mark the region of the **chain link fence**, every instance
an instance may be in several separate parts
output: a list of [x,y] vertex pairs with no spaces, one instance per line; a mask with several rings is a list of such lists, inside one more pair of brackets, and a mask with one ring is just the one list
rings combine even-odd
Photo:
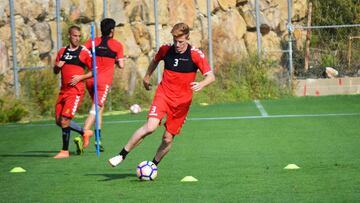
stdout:
[[[288,80],[290,85],[293,79],[322,78],[327,77],[325,73],[325,68],[330,67],[338,71],[338,77],[355,77],[359,75],[360,61],[360,34],[360,24],[318,26],[292,25],[292,23],[287,23],[288,33],[292,37],[282,37],[281,49],[275,50],[270,50],[262,47],[262,42],[258,39],[262,36],[260,29],[256,29],[258,53],[265,58],[274,59],[279,65],[275,73],[279,80]],[[61,15],[60,8],[63,2],[59,0],[55,0],[54,16],[56,20],[56,39],[53,40],[56,42],[56,51],[62,46],[62,28],[61,24],[64,19]],[[13,59],[14,81],[15,94],[19,96],[20,89],[18,78],[19,71],[26,70],[34,70],[43,69],[44,66],[33,64],[29,67],[18,67],[18,62],[15,56]],[[12,36],[15,37],[15,24],[13,8],[17,1],[9,0],[12,26]],[[256,19],[256,28],[263,26],[259,20],[261,11],[258,6],[254,6],[253,10],[251,11]],[[106,0],[103,0],[103,8],[97,8],[97,12],[102,14],[102,18],[107,17]],[[292,0],[285,0],[281,3],[287,4],[289,14],[288,22],[292,22],[291,16]],[[212,63],[212,46],[213,40],[208,40],[208,46],[210,63]],[[208,35],[211,39],[211,18],[208,18]],[[15,53],[18,46],[13,37],[12,44],[12,49]],[[154,15],[157,16],[157,8],[158,2],[154,0]],[[158,32],[158,23],[156,20],[154,32]],[[258,5],[259,0],[254,0],[252,5]],[[155,39],[157,48],[159,40]],[[210,7],[208,6],[208,13],[210,16]],[[94,16],[98,15],[94,11]],[[157,39],[159,34],[156,34]]]
[[331,68],[337,71],[339,73],[335,77],[355,77],[359,76],[360,62],[360,37],[353,34],[356,33],[360,33],[360,24],[353,24],[351,25],[342,25],[320,26],[311,26],[307,27],[297,26],[295,30],[295,38],[299,40],[298,46],[294,48],[294,67],[295,71],[294,73],[295,77],[300,79],[313,78],[326,78],[330,77],[326,73],[326,68]]

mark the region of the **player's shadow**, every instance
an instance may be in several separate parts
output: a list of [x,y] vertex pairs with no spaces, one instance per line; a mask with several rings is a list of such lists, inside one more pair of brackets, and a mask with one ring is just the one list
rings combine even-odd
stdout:
[[59,152],[57,151],[25,151],[27,152],[23,152],[11,154],[0,154],[0,157],[50,157],[55,156],[53,155]]
[[106,179],[98,180],[101,181],[110,181],[118,179],[123,179],[129,177],[136,177],[136,174],[128,173],[111,173],[113,174],[106,173],[103,173],[99,174],[86,174],[86,176],[101,176],[105,178]]

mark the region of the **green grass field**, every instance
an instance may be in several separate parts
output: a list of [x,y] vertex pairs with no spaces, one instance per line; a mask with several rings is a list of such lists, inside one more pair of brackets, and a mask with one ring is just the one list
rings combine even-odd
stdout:
[[[145,139],[141,145],[129,154],[125,162],[115,168],[110,167],[107,162],[108,158],[118,153],[131,135],[145,120],[146,112],[136,115],[131,114],[106,116],[102,130],[106,151],[97,158],[94,146],[90,146],[82,157],[72,154],[69,159],[56,160],[52,158],[61,147],[61,130],[50,121],[46,121],[27,124],[9,124],[0,126],[0,202],[327,202],[360,202],[360,95],[353,96],[307,97],[264,101],[259,101],[263,108],[263,115],[254,102],[211,105],[207,106],[193,105],[189,114],[189,119],[184,126],[181,135],[176,138],[172,149],[160,164],[157,180],[149,182],[139,181],[135,174],[136,165],[144,160],[152,160],[164,130],[162,126],[152,135]],[[194,176],[199,182],[179,182],[184,176]],[[21,167],[28,171],[24,173],[9,173],[13,167]],[[282,169],[289,164],[296,164],[301,168],[297,170],[288,170]],[[75,151],[75,146],[71,141],[70,150]],[[77,134],[72,131],[72,140]]]

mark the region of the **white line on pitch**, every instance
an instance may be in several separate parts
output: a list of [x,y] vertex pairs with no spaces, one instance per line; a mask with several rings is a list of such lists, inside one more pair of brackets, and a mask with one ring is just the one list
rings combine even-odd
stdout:
[[258,119],[277,118],[292,118],[311,117],[321,117],[340,116],[349,116],[360,115],[360,113],[342,113],[338,114],[313,114],[295,115],[271,115],[264,117],[266,116],[249,116],[231,117],[218,117],[200,118],[190,118],[186,120],[231,120],[250,119]]
[[[282,118],[291,118],[312,117],[320,117],[341,116],[355,116],[360,115],[360,113],[341,113],[337,114],[305,114],[285,115],[278,115],[258,116],[248,116],[228,117],[214,117],[200,118],[202,117],[196,118],[187,118],[187,120],[192,121],[213,120],[232,120],[253,119],[261,119]],[[55,126],[55,124],[7,124],[0,126],[1,127],[39,127],[44,126],[42,127],[51,126]],[[132,123],[145,122],[146,120],[116,120],[114,121],[103,121],[103,123],[110,124]],[[81,125],[83,124],[81,123],[77,123]]]
[[256,105],[256,106],[260,112],[263,117],[268,117],[268,114],[262,105],[259,100],[254,100],[254,101]]

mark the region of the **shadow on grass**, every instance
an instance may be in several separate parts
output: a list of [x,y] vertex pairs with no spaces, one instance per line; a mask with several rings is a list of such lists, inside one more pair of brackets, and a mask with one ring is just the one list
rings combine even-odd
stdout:
[[86,174],[86,176],[101,176],[106,178],[98,181],[110,181],[118,179],[123,179],[129,177],[135,177],[135,178],[137,177],[136,174],[128,173],[114,173],[112,174],[103,173],[99,174]]
[[59,151],[28,151],[24,152],[11,154],[0,154],[0,157],[51,157],[55,155]]

